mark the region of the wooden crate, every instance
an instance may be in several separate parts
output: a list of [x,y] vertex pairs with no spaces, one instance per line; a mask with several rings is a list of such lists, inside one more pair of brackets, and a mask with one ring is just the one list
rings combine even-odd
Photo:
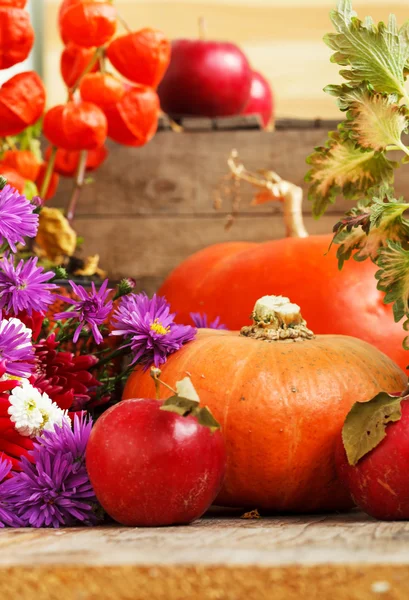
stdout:
[[[303,180],[307,169],[305,159],[315,146],[325,142],[328,128],[335,128],[336,123],[323,121],[281,121],[274,132],[259,131],[253,119],[242,121],[233,130],[231,119],[223,123],[206,120],[184,122],[185,132],[177,133],[167,128],[166,122],[151,143],[142,148],[131,148],[110,144],[110,156],[95,176],[95,182],[85,188],[79,204],[75,226],[80,235],[85,237],[84,253],[100,253],[102,265],[112,277],[132,276],[136,278],[140,287],[150,293],[155,290],[166,275],[181,261],[194,252],[211,244],[232,240],[262,241],[285,236],[280,204],[272,203],[250,208],[251,190],[243,186],[243,201],[240,214],[229,231],[225,230],[226,219],[230,211],[229,204],[216,213],[213,207],[212,199],[215,188],[228,171],[226,161],[232,149],[236,147],[245,165],[250,169],[265,168],[273,169],[283,177],[303,187],[305,191],[304,209],[306,226],[310,233],[329,233],[337,219],[350,205],[344,201],[330,207],[326,215],[317,221],[311,216],[311,207],[307,199],[307,187]],[[53,205],[63,206],[69,193],[72,181],[64,179]],[[408,177],[403,168],[397,179],[397,194],[404,194]]]

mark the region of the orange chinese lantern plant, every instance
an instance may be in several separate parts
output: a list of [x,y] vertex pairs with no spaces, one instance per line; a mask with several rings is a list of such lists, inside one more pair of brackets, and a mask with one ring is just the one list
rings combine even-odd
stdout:
[[[222,322],[232,329],[239,328],[249,314],[257,298],[270,294],[286,295],[302,307],[304,316],[313,330],[318,334],[330,333],[355,336],[372,344],[386,354],[404,369],[409,365],[409,353],[402,348],[403,333],[401,324],[394,322],[391,305],[384,304],[384,294],[375,288],[374,277],[377,267],[369,261],[362,262],[348,261],[340,272],[335,250],[328,251],[333,238],[332,234],[308,236],[302,221],[302,190],[287,182],[281,181],[272,185],[277,187],[275,197],[283,201],[288,238],[263,242],[229,242],[213,245],[197,252],[181,263],[166,279],[159,292],[167,298],[180,323],[188,323],[190,313],[198,311],[206,313],[210,319],[220,316]],[[241,174],[253,183],[260,180],[260,176],[242,170]],[[262,193],[257,198],[256,203],[263,202]]]
[[32,125],[41,117],[44,111],[46,98],[45,90],[42,82],[39,76],[33,71],[17,74],[5,83],[0,89],[0,137],[16,135],[22,132],[27,126]]
[[[327,510],[344,510],[354,505],[348,493],[337,478],[334,451],[346,416],[354,403],[365,401],[384,390],[394,394],[406,386],[406,375],[386,356],[368,343],[352,337],[333,335],[315,335],[308,329],[297,305],[291,304],[287,298],[269,296],[259,300],[254,307],[253,325],[242,328],[241,332],[204,329],[199,331],[196,339],[168,358],[162,369],[162,380],[172,386],[188,373],[203,405],[208,407],[221,426],[227,449],[227,467],[224,485],[215,503],[224,506],[257,508],[266,510],[303,513]],[[123,398],[154,397],[154,384],[148,372],[139,368],[128,378]],[[235,296],[232,290],[225,302],[234,307]]]
[[30,22],[29,13],[25,10],[10,5],[4,6],[0,4],[0,69],[5,69],[23,61],[27,58],[32,48],[34,41],[34,31]]
[[151,140],[157,129],[160,106],[158,97],[155,91],[151,88],[140,85],[135,85],[125,93],[121,99],[115,105],[104,108],[108,123],[108,136],[113,140],[119,143],[130,146],[142,146]]
[[21,8],[25,8],[26,4],[27,4],[27,0],[0,0],[0,6],[4,6]]
[[107,120],[100,108],[93,104],[81,101],[71,101],[64,105],[58,105],[52,108],[45,114],[43,126],[43,132],[46,138],[55,146],[68,150],[93,150],[103,145],[106,139],[107,131]]
[[107,56],[115,68],[125,77],[131,81],[141,84],[156,88],[162,79],[170,61],[171,51],[171,44],[161,31],[147,28],[138,31],[125,34],[118,37],[111,42],[107,49]]
[[114,104],[122,98],[126,90],[124,83],[119,79],[113,75],[108,73],[92,73],[87,75],[82,79],[79,87],[81,96],[84,101],[92,102],[104,110],[104,108]]
[[0,164],[14,168],[23,178],[35,182],[39,174],[41,163],[31,151],[27,150],[9,150],[4,153],[0,162]]
[[[60,175],[67,177],[71,177],[75,176],[80,160],[80,152],[76,151],[70,151],[60,148],[56,151],[54,166],[54,171]],[[87,152],[86,167],[86,171],[92,171],[98,168],[108,156],[108,149],[103,145],[102,147]],[[45,156],[47,160],[50,160],[52,149],[50,146],[46,151]]]
[[96,0],[64,0],[61,6],[59,14],[59,24],[61,36],[65,43],[69,41],[86,48],[102,46],[110,40],[116,31],[116,21],[117,15],[115,7],[108,1]]
[[16,189],[19,193],[24,194],[25,188],[25,180],[14,168],[1,164],[0,165],[0,175],[4,176],[7,180],[7,183],[12,187]]
[[[62,77],[67,87],[70,88],[79,81],[80,78],[91,62],[96,48],[83,48],[72,43],[68,43],[68,45],[63,49],[60,60],[60,69]],[[97,63],[92,67],[91,71],[98,71],[98,65]]]

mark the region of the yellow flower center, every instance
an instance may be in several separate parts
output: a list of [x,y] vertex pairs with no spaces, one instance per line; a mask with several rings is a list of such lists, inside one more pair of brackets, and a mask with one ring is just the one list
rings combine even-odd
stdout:
[[170,330],[170,326],[169,326],[165,328],[158,320],[156,318],[150,326],[150,329],[158,334],[162,335],[166,335]]

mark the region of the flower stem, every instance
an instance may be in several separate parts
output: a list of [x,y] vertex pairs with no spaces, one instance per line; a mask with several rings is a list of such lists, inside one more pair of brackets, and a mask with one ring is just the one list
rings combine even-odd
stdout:
[[117,12],[117,16],[118,20],[124,28],[128,33],[132,33],[132,30],[124,18],[118,13]]
[[87,159],[88,152],[84,150],[80,152],[80,156],[75,179],[75,182],[72,194],[68,204],[67,211],[67,219],[70,223],[73,221],[77,204],[82,188],[83,188],[85,176]]
[[56,160],[57,148],[56,146],[52,146],[51,153],[48,161],[47,166],[42,184],[40,191],[40,197],[44,200],[46,196],[50,183],[54,168],[55,160]]
[[124,355],[129,352],[128,348],[127,347],[123,347],[116,350],[115,350],[108,355],[103,358],[101,358],[95,366],[94,368],[98,368],[110,362],[114,359]]
[[73,86],[69,90],[68,97],[68,101],[69,101],[78,88],[82,80],[87,74],[91,72],[94,67],[104,55],[104,47],[98,47],[95,51],[89,62],[87,66],[76,81]]

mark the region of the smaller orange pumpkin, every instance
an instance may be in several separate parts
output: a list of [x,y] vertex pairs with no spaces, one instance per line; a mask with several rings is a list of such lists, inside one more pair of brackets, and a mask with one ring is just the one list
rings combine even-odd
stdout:
[[[300,314],[298,306],[281,297],[265,297],[257,302],[253,314],[254,324],[238,332],[206,329],[200,330],[196,339],[171,356],[162,368],[162,380],[172,386],[188,373],[201,399],[221,425],[227,448],[227,468],[225,481],[216,505],[258,508],[278,512],[284,511],[303,513],[326,510],[343,510],[352,506],[351,499],[337,478],[334,451],[346,416],[355,401],[367,401],[382,390],[389,392],[401,391],[406,384],[406,376],[392,360],[367,343],[352,337],[336,335],[314,335],[307,327]],[[123,398],[154,397],[154,384],[149,374],[138,368],[128,379]]]

